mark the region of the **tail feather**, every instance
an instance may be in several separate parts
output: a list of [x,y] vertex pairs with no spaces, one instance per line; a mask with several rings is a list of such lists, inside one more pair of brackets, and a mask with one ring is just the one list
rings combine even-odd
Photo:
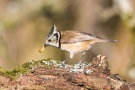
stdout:
[[107,40],[107,42],[117,42],[117,40]]
[[101,39],[97,39],[96,42],[117,42],[117,40],[107,40]]

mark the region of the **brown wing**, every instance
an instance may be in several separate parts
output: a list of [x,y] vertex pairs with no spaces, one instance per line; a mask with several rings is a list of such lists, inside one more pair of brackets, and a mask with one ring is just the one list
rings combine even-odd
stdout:
[[102,40],[103,42],[103,39],[95,36],[93,36],[90,34],[84,32],[74,31],[61,31],[61,37],[60,42],[63,43],[72,43],[81,42],[89,40],[96,40],[94,39],[98,40]]

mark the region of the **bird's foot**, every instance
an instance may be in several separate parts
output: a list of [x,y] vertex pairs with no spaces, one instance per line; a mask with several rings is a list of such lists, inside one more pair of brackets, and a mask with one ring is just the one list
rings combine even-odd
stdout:
[[65,65],[65,62],[67,61],[63,61],[59,64],[64,65]]
[[60,64],[61,66],[66,68],[66,66],[65,62],[71,58],[67,58],[67,59],[61,62]]
[[84,66],[82,62],[82,60],[81,60],[77,63],[79,67],[80,68],[84,68]]
[[82,64],[82,60],[81,60],[76,64],[80,64],[81,65]]

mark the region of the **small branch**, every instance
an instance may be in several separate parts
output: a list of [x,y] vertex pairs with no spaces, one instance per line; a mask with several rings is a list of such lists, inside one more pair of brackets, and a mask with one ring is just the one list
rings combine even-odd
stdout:
[[[2,75],[0,77],[0,89],[13,89],[11,90],[18,89],[34,89],[39,90],[43,89],[48,90],[87,90],[85,89],[91,90],[95,89],[112,90],[135,90],[135,85],[128,83],[117,75],[116,74],[114,75],[110,73],[109,63],[109,59],[107,57],[100,55],[97,56],[97,57],[93,59],[92,63],[88,63],[78,64],[72,66],[68,65],[63,66],[55,61],[53,60],[47,61],[41,62],[43,63],[38,63],[39,66],[34,68],[33,67],[31,71],[29,74],[23,75],[20,74],[17,80],[16,81],[9,77],[6,77]],[[44,66],[43,64],[44,62]]]

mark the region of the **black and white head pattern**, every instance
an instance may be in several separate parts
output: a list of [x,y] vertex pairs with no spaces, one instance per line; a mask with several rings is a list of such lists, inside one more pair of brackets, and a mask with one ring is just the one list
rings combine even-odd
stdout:
[[55,23],[52,27],[52,28],[47,37],[45,43],[46,46],[55,46],[60,48],[60,32],[56,30],[56,28]]

